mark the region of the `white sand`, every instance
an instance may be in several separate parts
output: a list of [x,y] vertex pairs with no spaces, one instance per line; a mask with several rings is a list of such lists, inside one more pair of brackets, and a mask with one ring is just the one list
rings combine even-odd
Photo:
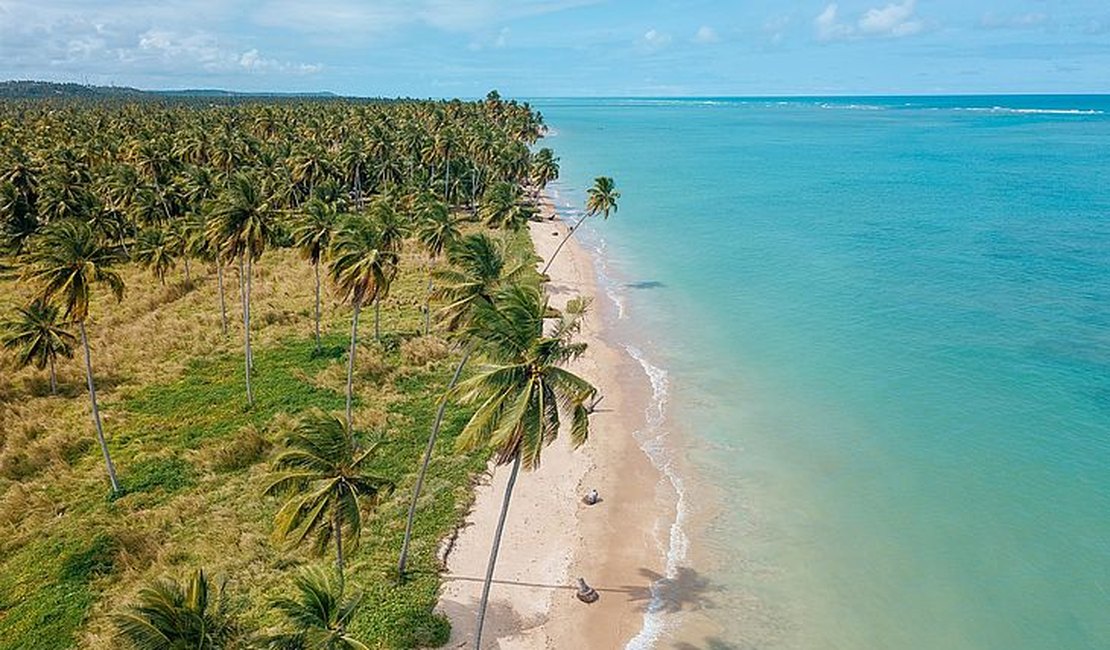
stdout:
[[[585,319],[581,339],[589,345],[587,353],[570,368],[592,382],[605,398],[591,420],[591,439],[583,448],[572,452],[566,434],[545,450],[541,467],[533,472],[522,471],[512,497],[486,618],[483,647],[504,649],[623,648],[641,627],[652,576],[661,573],[664,560],[654,534],[661,517],[669,517],[666,495],[659,495],[660,477],[632,436],[643,426],[650,385],[636,362],[620,349],[606,341],[604,324],[595,311]],[[478,488],[475,505],[450,555],[439,607],[452,620],[453,632],[448,648],[472,647],[478,601],[509,470],[497,467],[491,482]],[[578,294],[600,299],[592,257],[572,238],[549,270],[551,303],[557,308]],[[561,222],[545,221],[529,224],[537,253],[546,260],[567,230]],[[587,605],[575,600],[574,580],[581,575],[602,594],[598,603]],[[580,498],[592,488],[598,489],[604,501],[593,507],[583,505]],[[554,208],[545,202],[542,215],[550,218]]]

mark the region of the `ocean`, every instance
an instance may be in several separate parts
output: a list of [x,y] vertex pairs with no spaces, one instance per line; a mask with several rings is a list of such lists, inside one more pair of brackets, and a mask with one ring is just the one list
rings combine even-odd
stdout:
[[[1110,96],[998,96],[828,98],[535,100],[552,132],[544,142],[561,156],[562,175],[552,188],[564,217],[574,218],[595,175],[611,175],[624,195],[609,221],[592,220],[579,232],[597,252],[599,272],[610,296],[612,332],[651,374],[655,395],[642,441],[682,497],[677,524],[657,531],[671,580],[629,648],[1024,650],[1110,648]],[[711,620],[717,631],[691,638],[690,623]]]

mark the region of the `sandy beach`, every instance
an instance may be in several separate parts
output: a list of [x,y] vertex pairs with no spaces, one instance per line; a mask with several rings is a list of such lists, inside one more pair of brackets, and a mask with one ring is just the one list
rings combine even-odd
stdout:
[[[565,434],[545,451],[541,468],[521,475],[512,498],[486,620],[483,647],[505,649],[622,648],[640,631],[652,584],[664,571],[664,555],[656,535],[673,517],[673,496],[661,488],[660,475],[633,437],[644,425],[652,387],[639,364],[622,349],[608,341],[603,310],[608,307],[599,296],[593,259],[574,238],[566,244],[549,271],[551,302],[557,308],[576,295],[592,296],[595,306],[584,322],[582,337],[589,349],[571,368],[594,384],[604,397],[591,420],[591,438],[583,448],[573,451]],[[447,573],[439,607],[452,621],[453,633],[447,648],[470,647],[486,564],[509,469],[500,467],[485,484],[478,487],[475,504],[447,559]],[[542,207],[544,220],[529,224],[536,251],[546,261],[568,228],[562,221],[550,220],[555,210],[546,199]],[[577,601],[573,584],[581,576],[601,593],[601,599],[590,606]],[[598,489],[602,502],[589,508],[580,498],[591,489]]]

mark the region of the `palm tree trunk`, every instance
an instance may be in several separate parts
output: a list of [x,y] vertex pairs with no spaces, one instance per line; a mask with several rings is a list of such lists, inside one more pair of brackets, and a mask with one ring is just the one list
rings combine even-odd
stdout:
[[475,648],[480,650],[482,634],[485,616],[488,604],[489,593],[492,581],[505,522],[511,498],[521,463],[519,451],[515,456],[507,485],[488,563],[479,606],[475,643]]
[[433,287],[433,280],[429,271],[429,277],[427,283],[424,305],[424,335],[427,336],[430,332],[430,298]]
[[450,174],[450,161],[449,157],[445,156],[445,171],[444,194],[444,200],[447,205],[450,206],[449,190]]
[[217,260],[217,273],[219,294],[222,332],[225,336],[228,331],[226,303],[223,276],[223,266],[221,262]]
[[253,395],[251,385],[250,351],[249,328],[249,299],[247,295],[246,284],[243,261],[243,257],[241,254],[239,259],[240,281],[240,289],[243,315],[244,333],[244,351],[245,357],[244,361],[246,390],[248,406],[253,406]]
[[336,563],[339,585],[339,592],[341,596],[344,589],[344,554],[342,540],[342,531],[341,522],[338,509],[333,513],[333,532],[336,542]]
[[375,341],[380,341],[380,299],[375,298],[374,305],[374,331]]
[[57,388],[55,366],[55,360],[52,355],[49,359],[49,372],[51,391],[51,395],[57,395]]
[[346,419],[348,431],[352,431],[353,376],[354,365],[357,347],[357,332],[359,315],[361,307],[361,299],[355,299],[352,321],[351,339],[348,363],[346,398]]
[[252,256],[248,254],[246,264],[246,322],[247,360],[249,368],[253,373],[253,350],[251,344],[250,332],[251,314],[252,286],[252,269],[253,263]]
[[472,174],[471,185],[471,209],[475,208],[477,203],[477,179],[478,171],[476,167],[473,176]]
[[460,377],[461,373],[473,350],[473,345],[470,345],[464,353],[444,394],[440,401],[434,421],[414,488],[411,502],[408,511],[406,527],[398,567],[398,583],[403,582],[404,578],[415,515],[418,501],[434,449],[447,404],[447,396],[457,383]]
[[118,494],[120,489],[114,464],[111,458],[102,427],[94,384],[90,350],[84,320],[78,321],[84,352],[87,382],[91,404],[92,416],[98,439],[106,465],[113,494]]
[[320,268],[320,263],[318,259],[314,264],[315,272],[315,335],[316,351],[318,355],[321,351],[320,322],[320,293],[321,289]]
[[356,164],[354,181],[356,196],[356,207],[360,212],[363,208],[361,173],[361,164]]
[[575,223],[564,238],[560,242],[541,272],[541,275],[546,275],[547,272],[555,258],[565,244],[589,215],[590,214],[585,214]]

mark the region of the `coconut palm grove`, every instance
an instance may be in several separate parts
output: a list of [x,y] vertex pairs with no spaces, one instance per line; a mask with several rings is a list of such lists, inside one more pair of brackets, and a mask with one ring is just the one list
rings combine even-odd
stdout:
[[[537,144],[546,130],[541,114],[492,92],[482,101],[378,101],[323,98],[56,97],[0,100],[0,650],[69,648],[415,648],[446,643],[450,623],[435,610],[445,549],[473,499],[472,487],[491,462],[512,467],[476,626],[479,638],[511,490],[562,428],[576,446],[586,441],[595,388],[564,366],[586,347],[575,339],[586,301],[553,310],[525,226],[536,217],[539,192],[559,174],[557,156]],[[611,179],[601,177],[591,193],[587,214],[610,215],[619,196]]]

